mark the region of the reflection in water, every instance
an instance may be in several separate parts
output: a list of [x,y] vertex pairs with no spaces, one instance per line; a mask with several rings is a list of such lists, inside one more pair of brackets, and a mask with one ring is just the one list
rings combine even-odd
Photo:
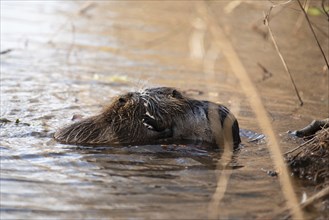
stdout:
[[190,38],[189,46],[190,50],[190,57],[196,59],[203,59],[204,57],[205,52],[204,43],[205,39],[206,25],[202,19],[198,17],[193,22],[193,28],[194,28]]

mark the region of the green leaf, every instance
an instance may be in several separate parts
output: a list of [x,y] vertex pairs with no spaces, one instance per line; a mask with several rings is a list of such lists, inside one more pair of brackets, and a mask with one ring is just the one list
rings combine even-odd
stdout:
[[318,16],[323,14],[323,10],[317,7],[309,7],[307,11],[307,15],[308,14],[312,16]]

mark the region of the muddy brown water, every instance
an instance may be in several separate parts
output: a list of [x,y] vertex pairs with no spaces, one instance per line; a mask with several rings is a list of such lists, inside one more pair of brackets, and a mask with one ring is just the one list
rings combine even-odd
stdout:
[[[243,137],[243,148],[236,154],[228,169],[220,169],[216,165],[220,159],[220,152],[193,145],[159,145],[114,147],[108,146],[88,147],[57,144],[51,137],[56,129],[70,122],[73,115],[78,114],[88,116],[99,112],[112,97],[123,92],[154,86],[172,86],[180,88],[194,98],[205,99],[225,104],[236,114],[242,128],[261,133],[245,94],[241,90],[228,62],[221,51],[214,44],[216,36],[211,35],[197,2],[105,2],[101,1],[89,2],[28,2],[1,1],[1,51],[12,49],[7,53],[1,55],[1,202],[1,219],[79,219],[116,218],[159,219],[208,219],[208,207],[217,186],[218,175],[230,171],[231,175],[219,208],[221,218],[235,219],[258,218],[279,212],[287,206],[277,177],[269,177],[265,171],[275,169],[265,141],[250,142],[250,137]],[[293,39],[293,31],[299,16],[296,5],[291,5],[272,20],[272,25],[293,72],[305,103],[303,107],[299,107],[291,85],[270,42],[262,37],[260,32],[265,30],[261,25],[262,12],[270,6],[269,2],[251,2],[232,5],[229,1],[207,3],[219,24],[227,35],[254,82],[269,114],[284,151],[301,142],[285,134],[287,130],[300,128],[315,118],[323,118],[328,116],[327,76],[322,72],[323,62],[306,25],[302,25]],[[312,193],[312,189],[295,184],[297,197],[301,198],[302,192]],[[274,75],[263,81],[263,73],[258,63],[267,68]],[[314,17],[314,22],[328,34],[321,17]],[[328,46],[328,39],[319,32],[320,42]],[[304,213],[309,217],[317,213]]]

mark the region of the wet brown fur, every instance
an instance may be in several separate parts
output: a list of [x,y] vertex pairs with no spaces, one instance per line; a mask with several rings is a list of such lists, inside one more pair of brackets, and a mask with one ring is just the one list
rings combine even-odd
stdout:
[[238,122],[225,106],[205,101],[201,101],[190,99],[175,89],[166,87],[146,89],[140,92],[133,92],[122,95],[114,99],[112,102],[101,114],[87,118],[58,130],[53,137],[61,143],[86,145],[105,144],[115,145],[144,144],[149,144],[162,142],[173,143],[182,140],[200,141],[212,144],[216,144],[216,140],[208,115],[208,111],[218,112],[220,121],[211,123],[219,123],[223,125],[225,120],[230,120],[232,125],[228,128],[222,128],[231,130],[233,136],[235,148],[240,142]]

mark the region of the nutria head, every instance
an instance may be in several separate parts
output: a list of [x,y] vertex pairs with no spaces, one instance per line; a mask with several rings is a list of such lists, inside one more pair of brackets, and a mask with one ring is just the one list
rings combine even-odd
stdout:
[[145,107],[146,111],[146,116],[143,120],[146,124],[151,125],[153,129],[157,131],[161,131],[168,128],[172,128],[174,121],[177,117],[183,117],[187,112],[187,110],[191,109],[190,103],[188,98],[183,96],[180,92],[173,88],[165,87],[161,87],[157,88],[152,88],[144,90],[142,97],[143,97]]
[[153,88],[144,90],[140,92],[131,92],[114,98],[112,102],[101,114],[87,118],[67,126],[61,129],[55,133],[54,138],[61,143],[76,144],[118,144],[151,143],[156,140],[170,137],[172,133],[173,116],[183,115],[187,108],[189,108],[188,100],[179,92],[172,88],[162,87],[160,88]]

